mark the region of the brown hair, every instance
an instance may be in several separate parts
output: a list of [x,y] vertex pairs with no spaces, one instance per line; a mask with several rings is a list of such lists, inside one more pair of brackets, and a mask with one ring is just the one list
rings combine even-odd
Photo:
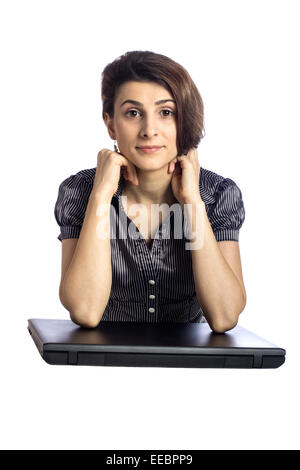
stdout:
[[130,81],[149,82],[149,81],[157,83],[167,89],[176,101],[177,111],[176,119],[177,123],[177,147],[178,155],[186,154],[191,149],[198,146],[205,134],[204,127],[203,100],[195,84],[189,74],[184,67],[166,56],[149,51],[130,51],[119,57],[105,67],[102,73],[102,80],[101,93],[103,109],[102,113],[103,121],[105,111],[112,119],[114,114],[114,102],[119,86],[125,82]]

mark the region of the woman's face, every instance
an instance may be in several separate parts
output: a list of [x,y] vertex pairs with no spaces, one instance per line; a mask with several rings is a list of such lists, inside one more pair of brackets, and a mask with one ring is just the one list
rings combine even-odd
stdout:
[[[157,84],[152,82],[145,82],[129,81],[121,85],[116,96],[114,106],[114,117],[111,122],[109,128],[114,131],[110,134],[115,136],[120,152],[127,158],[137,167],[142,170],[158,170],[166,165],[177,156],[177,152],[176,137],[177,133],[176,118],[176,103],[169,91]],[[160,150],[150,153],[146,153],[138,148],[143,146],[161,146]],[[135,103],[126,101],[132,99]]]

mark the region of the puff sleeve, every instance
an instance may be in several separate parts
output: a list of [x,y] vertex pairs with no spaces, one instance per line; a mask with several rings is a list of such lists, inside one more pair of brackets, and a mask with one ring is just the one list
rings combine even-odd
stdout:
[[217,241],[224,241],[228,240],[239,241],[239,231],[245,219],[245,210],[241,190],[234,181],[229,178],[224,178],[218,186],[215,197],[215,202],[210,212],[209,219]]
[[61,241],[68,238],[79,238],[80,233],[84,218],[92,186],[82,175],[76,174],[69,177],[62,182],[59,187],[57,200],[55,204],[54,213],[57,223],[60,227],[60,233],[57,238]]

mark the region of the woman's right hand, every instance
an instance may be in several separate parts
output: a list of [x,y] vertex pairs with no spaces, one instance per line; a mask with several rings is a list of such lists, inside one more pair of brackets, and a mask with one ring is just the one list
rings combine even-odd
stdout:
[[132,182],[132,184],[138,185],[138,181],[135,164],[133,164],[125,157],[120,153],[107,149],[103,149],[98,153],[97,160],[97,165],[95,177],[92,191],[96,195],[101,195],[106,197],[111,200],[113,194],[117,191],[121,168],[123,165],[124,169],[124,178]]

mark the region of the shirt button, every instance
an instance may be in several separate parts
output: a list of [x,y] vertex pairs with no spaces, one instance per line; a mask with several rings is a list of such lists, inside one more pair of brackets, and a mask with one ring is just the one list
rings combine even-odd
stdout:
[[155,309],[153,308],[149,308],[149,312],[152,313],[156,312],[155,311]]
[[149,280],[149,284],[154,285],[155,283],[155,281],[153,280]]
[[155,299],[155,295],[151,295],[153,294],[149,295],[149,299]]

